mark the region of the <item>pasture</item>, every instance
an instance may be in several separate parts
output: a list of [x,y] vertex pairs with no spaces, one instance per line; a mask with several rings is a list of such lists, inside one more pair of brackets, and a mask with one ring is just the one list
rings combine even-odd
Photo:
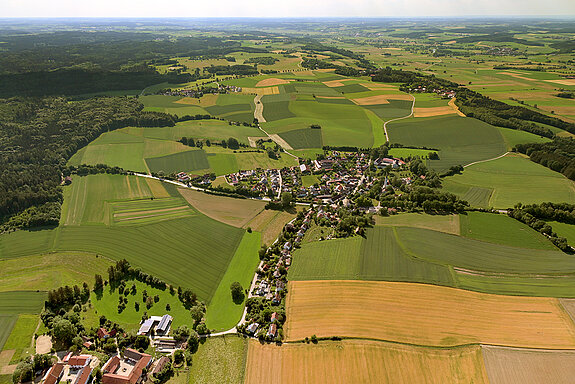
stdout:
[[504,209],[512,207],[519,202],[524,204],[539,203],[547,201],[566,202],[575,201],[575,189],[573,181],[569,180],[560,174],[518,155],[510,154],[500,159],[468,166],[462,174],[449,177],[444,179],[444,189],[463,198],[474,188],[486,188],[494,190],[488,200],[477,206],[500,208]]
[[221,280],[207,309],[206,318],[206,324],[211,329],[215,329],[216,332],[231,329],[238,323],[242,316],[244,308],[243,304],[235,304],[232,299],[231,295],[230,286],[235,281],[239,282],[245,289],[249,289],[253,276],[259,262],[258,252],[261,242],[261,234],[257,232],[248,233],[246,232],[243,237]]
[[515,348],[492,346],[482,346],[481,348],[488,379],[491,384],[514,384],[535,383],[546,384],[570,382],[575,373],[575,351],[571,350],[556,351],[548,350]]
[[440,149],[440,160],[429,161],[431,167],[438,170],[444,170],[454,165],[465,165],[475,161],[490,159],[503,154],[506,150],[506,146],[502,136],[498,129],[490,125],[475,119],[452,116],[442,117],[412,118],[394,122],[388,125],[388,132],[391,142],[399,143],[418,147],[423,146]]
[[[11,331],[9,336],[4,345],[4,350],[15,350],[14,356],[21,356],[24,351],[29,349],[34,346],[34,333],[40,321],[39,317],[36,315],[19,315],[16,322]],[[0,339],[0,350],[2,350],[2,343]]]
[[259,214],[263,210],[266,202],[248,199],[240,199],[210,194],[189,189],[180,188],[178,190],[184,199],[200,212],[213,219],[238,228],[244,227],[247,223]]
[[[190,327],[193,321],[189,311],[183,305],[180,301],[175,290],[173,296],[167,289],[161,290],[135,280],[128,280],[125,287],[129,289],[135,284],[136,290],[134,294],[120,294],[118,289],[111,290],[109,286],[104,287],[102,294],[98,295],[94,293],[91,294],[90,299],[92,305],[85,314],[85,323],[86,328],[95,327],[99,327],[99,318],[103,315],[117,323],[127,331],[133,332],[138,331],[142,317],[145,311],[150,316],[161,316],[165,314],[169,314],[173,317],[172,330],[182,325],[186,325]],[[158,301],[154,301],[153,305],[148,309],[142,295],[144,290],[146,291],[148,296],[153,298],[158,295]],[[121,312],[118,311],[119,296],[127,299],[126,308]],[[139,304],[136,310],[136,303]],[[169,310],[166,308],[169,304]]]
[[493,243],[517,247],[536,249],[551,250],[556,251],[557,249],[547,238],[528,226],[504,214],[493,214],[481,212],[469,212],[464,215],[460,215],[461,235],[470,238],[489,242]]
[[193,364],[189,374],[189,384],[204,384],[211,383],[234,384],[240,384],[244,382],[244,376],[246,361],[246,357],[248,346],[248,341],[235,335],[228,335],[220,337],[211,337],[206,339],[205,343],[201,344],[198,351],[194,356]]
[[322,341],[317,344],[284,344],[280,347],[269,344],[261,344],[254,340],[249,341],[245,383],[252,383],[354,383],[365,383],[370,382],[395,384],[460,382],[465,383],[488,383],[480,348],[476,346],[457,347],[449,349],[427,348],[369,340]]
[[575,325],[560,307],[557,299],[491,295],[450,288],[418,284],[354,281],[315,281],[311,282],[290,282],[286,305],[287,309],[286,336],[288,340],[300,340],[315,334],[319,337],[342,336],[377,339],[428,346],[452,346],[473,343],[556,349],[573,348],[575,344]]

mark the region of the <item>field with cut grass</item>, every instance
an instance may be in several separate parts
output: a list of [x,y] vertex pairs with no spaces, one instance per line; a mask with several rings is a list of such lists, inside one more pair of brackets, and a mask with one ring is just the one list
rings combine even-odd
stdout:
[[547,201],[566,202],[575,201],[575,184],[560,174],[518,155],[508,155],[503,158],[487,162],[476,164],[466,168],[462,174],[449,177],[444,179],[444,189],[465,199],[466,195],[473,192],[473,188],[493,189],[491,196],[484,195],[481,202],[476,201],[476,205],[482,207],[509,208],[520,202],[524,204],[539,203]]
[[240,199],[223,196],[214,195],[188,189],[180,188],[179,192],[193,207],[207,216],[218,221],[240,228],[243,227],[263,210],[266,202],[248,199]]
[[194,356],[193,364],[189,374],[189,384],[195,384],[221,383],[223,384],[242,384],[244,380],[248,344],[247,340],[235,335],[227,335],[229,336],[207,338],[205,343],[201,344],[198,351]]
[[464,215],[460,215],[461,235],[466,237],[489,242],[517,247],[536,249],[551,250],[556,251],[557,249],[547,238],[528,226],[506,215],[500,214],[501,215],[479,212],[469,212]]
[[290,282],[286,305],[287,309],[286,336],[288,340],[299,340],[315,334],[319,337],[344,336],[377,339],[431,346],[451,346],[473,343],[557,349],[571,348],[575,347],[575,325],[561,308],[557,299],[503,296],[483,294],[450,288],[418,284],[354,281],[314,281],[310,282]]
[[575,374],[575,351],[571,350],[557,351],[530,349],[525,349],[490,346],[483,346],[481,348],[489,382],[492,384],[514,384],[535,383],[539,384],[570,383]]
[[[27,290],[37,290],[46,291],[66,285],[80,285],[84,282],[92,284],[95,274],[105,272],[112,261],[103,257],[97,257],[93,254],[78,252],[65,252],[61,253],[51,253],[0,260],[0,291]],[[83,268],[78,268],[79,264]]]
[[257,232],[248,233],[246,232],[227,268],[226,272],[221,280],[207,309],[206,318],[206,324],[211,329],[215,329],[216,332],[231,329],[239,322],[243,314],[244,304],[235,304],[232,299],[231,295],[230,286],[233,282],[239,282],[245,289],[249,289],[254,273],[259,262],[258,252],[261,242],[261,234]]
[[322,341],[317,344],[285,344],[280,347],[251,340],[249,344],[245,383],[368,383],[439,383],[455,382],[466,383],[488,383],[480,348],[475,346],[446,349],[417,347],[378,341],[358,340]]
[[430,161],[430,167],[439,170],[443,170],[455,165],[465,165],[473,162],[492,158],[504,154],[507,147],[501,134],[497,128],[476,119],[453,116],[445,117],[412,118],[390,123],[387,127],[391,143],[399,143],[418,147],[423,146],[440,149],[440,160]]
[[[33,339],[34,341],[34,333],[40,321],[39,317],[36,315],[19,315],[15,324],[9,336],[4,345],[4,350],[15,350],[15,356],[21,356],[24,350],[28,350],[34,346]],[[0,350],[2,350],[2,344],[0,339]]]

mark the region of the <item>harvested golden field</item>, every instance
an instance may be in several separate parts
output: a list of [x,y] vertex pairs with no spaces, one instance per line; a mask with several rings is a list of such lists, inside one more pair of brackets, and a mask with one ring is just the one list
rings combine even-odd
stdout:
[[573,106],[541,106],[541,109],[551,112],[552,110],[555,114],[566,115],[575,115],[575,105]]
[[258,82],[255,87],[264,87],[275,86],[280,85],[287,84],[291,81],[288,80],[276,78],[268,78]]
[[424,108],[416,107],[414,110],[414,117],[429,117],[446,115],[451,114],[457,114],[456,110],[449,106],[442,107],[436,107]]
[[361,340],[321,341],[317,344],[285,344],[278,346],[271,344],[262,344],[250,339],[245,377],[245,384],[270,383],[426,383],[487,383],[487,375],[484,368],[480,347],[476,346],[457,347],[452,349],[441,349],[410,346],[385,342]]
[[573,383],[575,375],[575,350],[562,350],[558,351],[527,349],[487,346],[482,346],[482,350],[488,378],[490,384],[544,384]]
[[257,88],[245,88],[247,87],[242,88],[242,93],[245,94],[249,94],[268,95],[272,95],[279,94],[280,92],[278,87],[276,86],[271,86],[273,87]]
[[403,100],[412,101],[413,97],[408,94],[389,94],[385,95],[380,95],[365,97],[361,98],[351,99],[351,101],[359,105],[372,105],[383,104],[387,104],[390,102],[387,100]]
[[217,196],[185,188],[181,188],[179,191],[184,198],[199,211],[211,218],[236,227],[242,227],[264,209],[265,202],[247,199],[239,199],[223,196]]
[[190,97],[184,97],[181,99],[176,101],[175,103],[189,105],[195,105],[204,107],[213,106],[217,103],[218,94],[206,94],[200,98]]
[[432,346],[451,346],[472,343],[538,348],[561,349],[575,348],[575,326],[569,317],[562,309],[557,299],[507,296],[486,294],[439,286],[407,283],[364,281],[300,281],[290,282],[287,300],[287,313],[286,334],[288,340],[299,340],[315,334],[319,337],[342,336],[377,339]]
[[346,85],[342,82],[349,81],[352,79],[340,79],[342,80],[337,80],[327,81],[323,82],[323,84],[329,87],[339,87],[344,86]]
[[365,82],[367,83],[361,83],[361,85],[362,85],[370,90],[374,90],[391,89],[397,90],[399,88],[393,85],[380,83],[369,82]]
[[149,178],[145,178],[146,182],[147,183],[154,198],[169,198],[170,196],[169,194],[162,184],[162,182],[158,180]]
[[286,224],[297,216],[297,215],[282,211],[264,210],[255,217],[243,227],[250,226],[255,231],[261,232],[262,236],[262,244],[272,244],[279,235]]
[[564,85],[575,85],[575,79],[563,79],[561,80],[546,80],[544,81],[549,82]]

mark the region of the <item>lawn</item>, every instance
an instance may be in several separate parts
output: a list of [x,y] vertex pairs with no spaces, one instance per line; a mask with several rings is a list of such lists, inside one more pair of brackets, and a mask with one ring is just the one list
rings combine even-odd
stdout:
[[186,151],[160,157],[146,158],[145,160],[147,165],[151,172],[160,172],[162,171],[166,174],[177,172],[189,172],[208,169],[210,166],[206,154],[203,150],[190,150]]
[[205,343],[201,344],[198,351],[194,356],[193,365],[190,372],[190,384],[204,384],[211,383],[234,384],[242,384],[244,381],[248,340],[234,335],[219,337],[214,337],[206,339]]
[[[101,296],[94,293],[91,294],[90,301],[92,305],[85,314],[85,325],[87,328],[99,326],[99,318],[103,315],[117,323],[123,328],[128,331],[137,331],[143,315],[145,311],[150,316],[161,316],[165,314],[173,316],[172,330],[182,325],[186,325],[191,328],[193,321],[190,313],[183,305],[180,301],[176,290],[173,296],[168,289],[161,290],[135,280],[129,280],[125,282],[127,288],[131,288],[134,283],[136,287],[136,294],[121,295],[129,300],[125,308],[120,314],[118,311],[119,293],[118,289],[110,290],[109,286],[105,287]],[[154,303],[151,308],[147,308],[143,298],[143,291],[147,292],[148,296],[153,297],[158,296],[159,301]],[[139,303],[139,307],[136,311],[135,302]],[[169,303],[170,308],[169,312],[166,308]]]
[[539,203],[547,201],[568,202],[575,200],[575,190],[573,182],[569,180],[560,174],[518,155],[510,155],[497,160],[476,164],[469,167],[460,175],[444,178],[444,189],[464,198],[471,188],[475,187],[493,189],[493,192],[485,206],[505,209],[511,207],[520,202],[524,204]]
[[319,180],[317,176],[309,174],[310,175],[303,175],[301,176],[302,184],[303,187],[309,187],[318,183],[319,183]]
[[490,159],[505,153],[506,146],[502,136],[497,128],[475,119],[455,116],[448,117],[414,118],[393,122],[388,125],[388,132],[391,142],[418,147],[423,146],[440,149],[440,160],[430,161],[431,167],[438,170],[443,170],[455,165],[465,165],[475,161]]
[[208,327],[216,332],[227,330],[233,328],[239,321],[243,315],[244,304],[235,304],[232,300],[230,286],[233,282],[238,282],[248,291],[256,268],[259,262],[258,251],[260,247],[261,239],[261,234],[257,232],[248,233],[246,232],[235,253],[207,309],[206,318],[206,323]]
[[551,250],[558,250],[547,238],[528,226],[506,215],[500,214],[493,214],[481,212],[469,212],[464,215],[460,215],[461,235],[470,238],[500,244],[517,247],[536,249]]

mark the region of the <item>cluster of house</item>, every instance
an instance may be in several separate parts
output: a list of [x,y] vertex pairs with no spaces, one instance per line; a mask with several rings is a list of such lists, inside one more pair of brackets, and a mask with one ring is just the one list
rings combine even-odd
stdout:
[[232,173],[225,176],[227,183],[234,186],[241,185],[245,185],[252,191],[264,196],[271,190],[276,197],[279,192],[279,190],[282,183],[281,176],[281,171],[276,169],[257,169],[255,170],[242,170],[235,173]]
[[[146,372],[153,374],[160,371],[169,359],[165,358],[161,358],[154,362],[152,356],[148,354],[139,352],[133,349],[127,348],[122,355],[118,354],[111,357],[105,364],[102,369],[101,384],[138,384],[144,382],[146,378]],[[60,383],[75,384],[88,384],[91,379],[91,373],[99,364],[98,358],[94,356],[85,354],[79,355],[74,355],[70,353],[61,360],[57,362],[51,367],[43,378],[41,384],[56,384]]]
[[454,90],[436,89],[429,89],[421,85],[417,87],[412,89],[410,87],[409,92],[422,93],[435,93],[442,97],[443,98],[453,98],[456,96],[456,92]]
[[168,334],[170,330],[173,319],[171,315],[166,314],[162,316],[151,316],[141,322],[140,327],[137,333],[138,335],[153,336],[163,336]]
[[[310,208],[304,217],[301,226],[297,227],[290,223],[287,224],[284,230],[292,233],[297,231],[293,244],[288,240],[281,248],[279,258],[275,259],[274,264],[265,261],[258,271],[256,283],[253,289],[249,294],[249,297],[261,297],[266,300],[270,300],[273,305],[279,305],[285,292],[287,281],[286,274],[282,274],[280,270],[284,268],[286,272],[290,269],[292,258],[292,252],[294,244],[300,243],[302,240],[311,223],[313,212]],[[277,336],[278,324],[278,315],[275,311],[271,317],[271,322],[267,328],[265,336],[269,338],[274,338]],[[256,335],[260,327],[259,323],[249,320],[245,331],[250,335]],[[268,277],[272,270],[271,277]]]
[[210,88],[192,89],[170,90],[163,93],[163,95],[170,96],[175,96],[188,97],[199,98],[206,94],[216,94],[235,93],[242,92],[242,88],[237,86],[229,85],[220,85],[217,87]]

